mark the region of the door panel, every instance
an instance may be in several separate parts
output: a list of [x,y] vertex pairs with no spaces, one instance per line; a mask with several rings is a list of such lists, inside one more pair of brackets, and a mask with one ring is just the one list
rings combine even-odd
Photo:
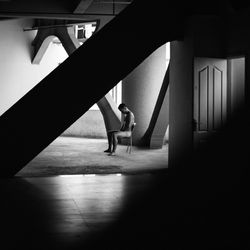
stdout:
[[208,67],[206,67],[199,72],[198,91],[199,91],[198,94],[198,117],[199,131],[207,131],[208,129],[208,110],[209,112],[208,105],[208,90],[209,80]]
[[195,144],[205,142],[208,137],[212,134],[217,132],[222,127],[226,120],[227,104],[227,62],[225,59],[203,58],[195,58],[194,63],[194,120],[196,124],[194,131],[194,138]]
[[213,125],[212,129],[215,130],[219,129],[222,124],[222,109],[223,105],[222,100],[223,85],[222,80],[223,77],[222,76],[223,72],[216,68],[213,68],[213,108]]

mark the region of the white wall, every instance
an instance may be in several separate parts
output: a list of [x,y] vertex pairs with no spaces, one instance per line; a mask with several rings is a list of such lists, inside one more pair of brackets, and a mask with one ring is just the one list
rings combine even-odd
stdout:
[[28,28],[32,27],[32,20],[24,19],[1,21],[0,24],[0,97],[0,115],[2,114],[38,83],[55,68],[58,66],[58,63],[64,60],[66,52],[62,50],[57,44],[51,44],[40,65],[34,65],[31,63],[33,50],[31,43],[36,34],[36,31],[30,31],[24,32],[22,28]]

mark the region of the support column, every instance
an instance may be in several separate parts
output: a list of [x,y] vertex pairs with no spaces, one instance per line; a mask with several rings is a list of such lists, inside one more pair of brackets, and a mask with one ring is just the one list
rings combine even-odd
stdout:
[[143,62],[124,79],[123,82],[122,99],[123,101],[135,115],[135,120],[137,124],[134,131],[133,138],[134,144],[142,146],[148,146],[148,138],[145,138],[145,134],[149,126],[150,122],[157,100],[163,81],[166,70],[166,45],[163,45],[154,52]]
[[110,94],[109,93],[102,98],[102,99],[97,102],[97,104],[103,116],[104,121],[106,129],[107,132],[111,130],[120,130],[121,126],[121,117],[120,112],[116,106],[116,104]]
[[60,27],[56,29],[56,36],[58,37],[67,53],[69,54],[67,55],[71,55],[74,51],[80,47],[80,44],[76,37],[75,38],[74,32],[74,28],[72,27]]
[[184,159],[184,157],[188,157],[191,155],[193,146],[193,130],[192,126],[193,112],[193,48],[192,39],[186,38],[184,41],[177,41],[171,42],[171,49],[170,72],[170,96],[169,139],[169,167],[174,166]]
[[34,48],[34,56],[32,60],[32,63],[35,64],[40,64],[40,63],[48,48],[50,44],[55,37],[55,36],[54,32],[50,32],[52,31],[48,29],[41,29],[40,31],[39,29],[35,38],[32,43],[32,44]]
[[165,95],[159,111],[158,116],[156,119],[155,125],[150,138],[150,148],[153,149],[158,149],[162,148],[163,144],[164,144],[164,140],[167,129],[169,125],[169,87],[168,87],[165,93]]

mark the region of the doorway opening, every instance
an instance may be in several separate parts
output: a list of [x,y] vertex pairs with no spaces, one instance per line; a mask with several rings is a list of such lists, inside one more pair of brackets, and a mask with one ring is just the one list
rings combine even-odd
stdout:
[[228,113],[229,117],[233,117],[239,110],[245,106],[245,57],[243,56],[238,56],[240,57],[228,58]]

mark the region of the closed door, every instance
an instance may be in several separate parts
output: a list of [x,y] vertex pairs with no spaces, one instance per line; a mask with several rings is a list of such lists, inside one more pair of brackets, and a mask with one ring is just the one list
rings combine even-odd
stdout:
[[207,138],[213,134],[219,131],[221,127],[225,124],[227,117],[227,62],[225,59],[209,58],[195,58],[194,63],[194,140],[195,146],[200,145],[200,143],[206,142]]

